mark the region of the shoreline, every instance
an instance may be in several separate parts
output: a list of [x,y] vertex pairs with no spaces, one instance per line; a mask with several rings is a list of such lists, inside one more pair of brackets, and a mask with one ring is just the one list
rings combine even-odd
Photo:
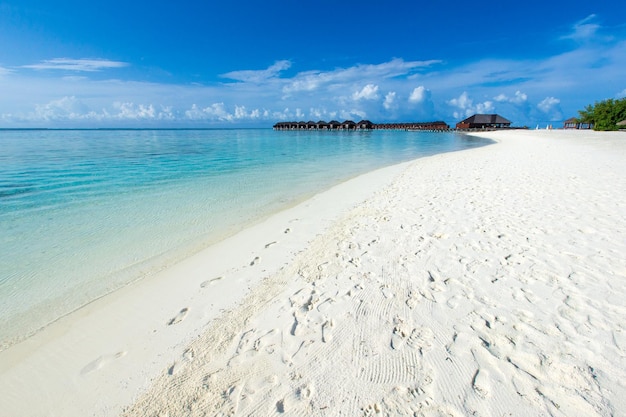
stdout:
[[[470,411],[594,415],[624,408],[623,360],[626,350],[625,326],[614,319],[624,312],[626,265],[615,256],[626,251],[624,208],[626,204],[625,134],[532,131],[480,133],[498,144],[422,158],[362,175],[271,217],[145,281],[131,285],[70,315],[31,338],[0,353],[0,387],[6,395],[0,406],[11,415],[149,415],[168,412],[175,416],[190,404],[216,413],[227,409],[243,415],[253,410],[268,414],[293,411],[327,415],[351,411],[439,412],[462,416]],[[596,381],[585,403],[580,390]],[[410,375],[401,370],[407,363],[416,371]],[[332,354],[334,367],[322,361]]]
[[[58,409],[66,416],[82,416],[87,409],[95,415],[109,415],[113,408],[119,414],[123,405],[130,402],[165,366],[170,366],[183,346],[191,342],[208,322],[218,317],[221,311],[236,307],[239,301],[266,276],[276,273],[299,252],[305,249],[308,242],[330,225],[337,216],[363,200],[371,191],[370,187],[380,187],[391,180],[409,161],[360,175],[304,200],[289,208],[260,219],[244,229],[146,278],[134,282],[103,296],[56,320],[34,334],[0,352],[0,388],[6,392],[16,391],[17,399],[0,406],[19,415],[24,412],[23,407],[27,404],[27,415],[47,415],[45,410]],[[99,411],[93,407],[102,395],[102,387],[111,383],[116,379],[124,380],[105,394],[123,400],[115,405],[103,404]],[[58,403],[68,392],[79,393],[80,402],[74,396],[64,404]],[[18,388],[23,378],[42,385]],[[49,357],[61,358],[59,362],[47,369]],[[40,398],[40,402],[28,400],[30,394]],[[205,305],[201,297],[209,297],[211,305]],[[184,283],[177,283],[179,276],[187,276]],[[141,304],[141,311],[133,312],[135,304]],[[138,342],[135,335],[143,333],[143,340]],[[102,375],[104,368],[109,368],[109,375]],[[135,302],[146,297],[152,301]],[[49,383],[65,381],[55,386]],[[276,253],[277,246],[283,253]],[[115,366],[118,358],[121,366]]]

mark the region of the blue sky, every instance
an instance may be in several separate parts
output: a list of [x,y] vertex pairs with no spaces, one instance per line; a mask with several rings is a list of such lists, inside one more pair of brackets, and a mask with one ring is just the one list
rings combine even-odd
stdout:
[[451,125],[473,113],[499,113],[519,125],[559,125],[562,120],[577,114],[585,105],[604,99],[626,97],[626,2],[586,1],[467,2],[371,1],[286,0],[244,1],[148,1],[0,0],[0,127],[268,127],[279,120],[337,120],[365,118],[375,122],[444,120]]

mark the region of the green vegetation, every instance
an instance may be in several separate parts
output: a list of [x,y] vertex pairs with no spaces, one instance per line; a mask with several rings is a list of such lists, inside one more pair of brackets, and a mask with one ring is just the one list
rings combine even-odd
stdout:
[[618,99],[619,100],[609,99],[600,102],[596,102],[593,106],[591,105],[586,106],[584,110],[579,111],[580,116],[579,121],[583,123],[592,123],[594,126],[594,130],[604,131],[613,130],[618,130],[617,123],[623,120],[626,120],[626,98]]

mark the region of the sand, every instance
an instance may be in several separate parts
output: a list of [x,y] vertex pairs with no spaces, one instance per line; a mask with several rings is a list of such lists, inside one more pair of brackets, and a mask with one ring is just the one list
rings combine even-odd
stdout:
[[568,416],[626,416],[626,140],[626,132],[605,133],[551,130],[482,133],[498,141],[495,145],[420,159],[359,177],[265,221],[161,273],[96,302],[59,321],[27,341],[0,353],[0,410],[10,416],[162,416],[265,415]]

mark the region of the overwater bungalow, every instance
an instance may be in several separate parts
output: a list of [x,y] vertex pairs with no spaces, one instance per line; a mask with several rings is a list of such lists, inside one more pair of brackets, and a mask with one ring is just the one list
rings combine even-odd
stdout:
[[376,124],[368,120],[361,120],[355,123],[353,120],[347,120],[340,122],[333,120],[327,123],[321,120],[317,122],[310,121],[306,122],[302,121],[298,122],[278,122],[273,127],[274,130],[335,130],[339,131],[366,130],[384,129],[385,130],[413,130],[436,131],[446,131],[451,128],[443,121],[427,122],[392,123]]
[[341,126],[341,125],[338,121],[334,120],[331,120],[329,123],[329,129],[334,130],[339,130]]
[[362,120],[356,123],[356,128],[360,130],[371,130],[374,128],[374,124],[371,121],[367,120]]
[[351,120],[345,120],[341,125],[341,129],[346,130],[356,130],[356,126],[357,126],[355,122]]

